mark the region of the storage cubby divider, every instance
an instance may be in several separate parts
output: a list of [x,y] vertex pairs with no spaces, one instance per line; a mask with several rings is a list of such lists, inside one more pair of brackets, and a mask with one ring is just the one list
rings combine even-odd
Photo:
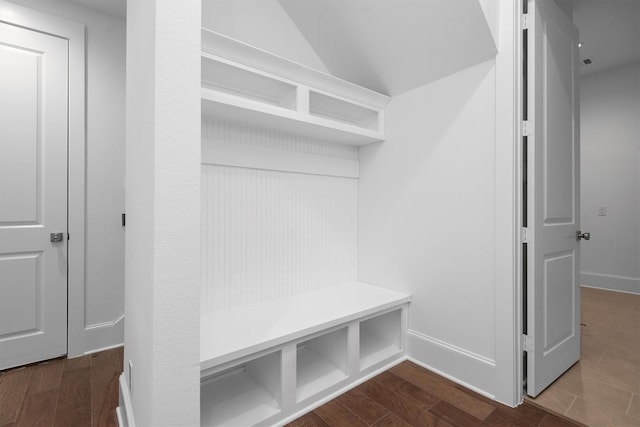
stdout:
[[281,409],[281,351],[275,351],[201,379],[201,426],[221,426],[256,425],[278,414]]
[[397,309],[381,315],[376,316],[360,322],[360,371],[365,370],[398,354],[403,351],[402,328],[402,309]]
[[301,401],[347,378],[348,374],[347,341],[347,327],[307,340],[297,345],[297,367],[296,372],[297,384],[296,401]]
[[330,119],[354,125],[358,127],[364,128],[376,131],[380,131],[380,122],[379,117],[382,112],[364,106],[315,91],[310,91],[309,98],[309,113],[313,115]]
[[388,96],[370,90],[296,63],[208,30],[202,30],[202,114],[217,118],[324,140],[351,145],[361,145],[385,140],[382,128],[384,109],[389,100]]

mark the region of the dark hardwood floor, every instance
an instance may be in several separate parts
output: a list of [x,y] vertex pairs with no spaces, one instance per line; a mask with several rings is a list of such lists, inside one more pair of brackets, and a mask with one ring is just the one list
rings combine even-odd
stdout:
[[[527,403],[514,409],[492,401],[412,363],[404,362],[390,370],[379,375],[289,424],[293,427],[312,426],[357,427],[361,426],[392,427],[415,426],[529,426],[552,427],[581,425],[567,420]],[[67,427],[84,426],[117,427],[115,409],[118,405],[118,378],[122,370],[122,347],[74,359],[58,359],[0,372],[0,427],[17,426],[44,426]]]
[[61,358],[0,372],[0,427],[15,426],[43,426],[68,427],[83,426],[118,427],[115,409],[118,405],[118,380],[123,364],[123,352],[122,347],[72,359]]
[[576,426],[582,425],[553,414],[536,406],[526,403],[516,408],[511,408],[488,399],[418,366],[410,362],[404,362],[399,365],[377,376],[289,424],[290,427],[328,427],[391,426],[395,427],[410,426],[487,426],[534,426],[545,427]]

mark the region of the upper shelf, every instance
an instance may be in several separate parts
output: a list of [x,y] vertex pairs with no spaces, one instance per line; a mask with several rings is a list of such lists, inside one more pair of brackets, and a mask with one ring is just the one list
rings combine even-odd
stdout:
[[211,31],[202,29],[202,114],[228,120],[241,122],[345,144],[360,145],[384,140],[384,110],[389,97],[293,62]]

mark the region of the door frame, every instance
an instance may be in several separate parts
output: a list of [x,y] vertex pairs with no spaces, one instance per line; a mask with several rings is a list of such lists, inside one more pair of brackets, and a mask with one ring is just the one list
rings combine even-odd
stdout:
[[67,327],[67,353],[69,357],[84,355],[84,341],[85,319],[84,309],[85,293],[85,164],[86,123],[85,96],[86,91],[85,60],[85,25],[50,15],[5,1],[0,0],[0,22],[17,26],[58,37],[68,41],[69,53],[68,152],[67,201],[68,258],[67,281],[68,308]]
[[516,83],[514,106],[517,122],[515,140],[516,161],[514,166],[516,170],[515,176],[516,194],[515,200],[516,206],[516,219],[517,229],[515,249],[515,262],[516,276],[514,282],[514,293],[516,297],[514,312],[515,318],[513,319],[516,331],[514,354],[515,362],[515,382],[516,386],[514,392],[518,404],[522,403],[526,394],[525,387],[525,377],[526,367],[525,360],[524,317],[526,313],[526,292],[524,288],[526,271],[524,244],[527,239],[524,230],[524,215],[531,207],[525,205],[524,180],[526,176],[525,159],[527,152],[524,148],[524,137],[525,133],[524,124],[526,100],[524,94],[524,88],[527,83],[524,73],[526,69],[524,62],[525,54],[525,41],[524,32],[526,27],[524,15],[528,8],[528,0],[518,0],[514,2],[517,13],[515,37]]

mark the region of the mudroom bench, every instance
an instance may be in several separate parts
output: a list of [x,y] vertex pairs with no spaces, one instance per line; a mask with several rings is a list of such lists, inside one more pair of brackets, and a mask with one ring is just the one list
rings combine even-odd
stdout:
[[404,360],[409,295],[359,282],[346,284],[202,315],[201,320],[201,422],[203,426],[226,425],[273,425],[288,421],[339,394],[394,364]]

